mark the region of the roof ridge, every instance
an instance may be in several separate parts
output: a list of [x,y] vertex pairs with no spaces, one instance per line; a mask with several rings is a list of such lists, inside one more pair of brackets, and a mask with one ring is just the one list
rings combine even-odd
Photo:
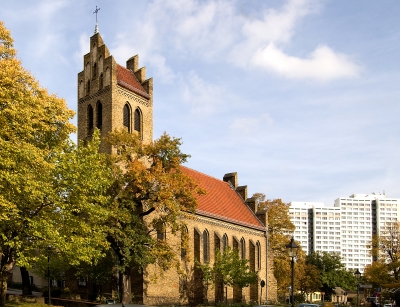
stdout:
[[[204,176],[208,176],[207,177],[218,181],[228,184],[231,182],[227,182],[218,178],[212,176],[199,171],[193,169],[186,166],[181,165],[181,167],[183,167],[192,171],[200,174]],[[233,185],[232,186],[233,188]]]

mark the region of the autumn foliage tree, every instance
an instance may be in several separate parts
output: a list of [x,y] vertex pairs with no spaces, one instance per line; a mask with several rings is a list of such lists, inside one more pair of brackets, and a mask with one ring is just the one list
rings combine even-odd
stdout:
[[278,292],[281,294],[285,293],[290,283],[291,270],[290,265],[290,260],[287,254],[286,247],[290,240],[291,236],[290,234],[294,232],[295,228],[294,224],[291,221],[289,215],[289,204],[282,202],[282,199],[266,200],[265,194],[259,193],[255,193],[252,197],[257,199],[259,208],[261,210],[266,210],[268,221],[268,234],[269,246],[273,252],[274,256],[274,275],[277,280]]
[[165,238],[165,233],[176,235],[186,235],[184,217],[194,213],[197,205],[196,194],[202,193],[196,182],[182,172],[180,165],[187,161],[189,156],[180,151],[181,141],[166,134],[149,144],[143,144],[138,135],[122,131],[110,133],[107,140],[114,148],[116,153],[113,157],[113,174],[114,182],[108,191],[112,201],[108,204],[109,217],[104,224],[106,237],[119,261],[121,300],[123,304],[131,302],[131,273],[133,269],[140,271],[150,264],[154,264],[162,271],[179,265],[178,257],[181,246],[172,246]]
[[[10,33],[0,21],[0,255],[0,284],[1,292],[0,305],[4,306],[7,287],[7,274],[16,263],[21,267],[28,267],[41,256],[36,251],[49,248],[61,250],[75,262],[86,261],[96,254],[98,244],[104,244],[105,240],[96,234],[96,219],[101,217],[103,212],[99,204],[106,199],[105,192],[109,182],[103,172],[107,172],[104,168],[103,157],[98,152],[99,137],[96,144],[78,150],[68,137],[75,129],[69,121],[75,113],[68,109],[64,100],[49,94],[21,64],[17,58]],[[92,170],[90,164],[96,161],[95,166]],[[100,180],[93,180],[101,173]]]
[[365,272],[365,277],[367,280],[375,285],[379,285],[383,283],[400,282],[400,222],[394,222],[385,224],[385,229],[381,232],[380,236],[374,235],[370,243],[371,256],[374,258],[374,262],[366,267]]

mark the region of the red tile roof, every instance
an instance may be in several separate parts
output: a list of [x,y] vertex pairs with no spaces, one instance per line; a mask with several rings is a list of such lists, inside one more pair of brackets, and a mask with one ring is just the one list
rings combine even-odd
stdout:
[[207,175],[186,167],[182,166],[182,169],[185,174],[197,181],[200,187],[206,190],[207,194],[198,196],[198,206],[196,212],[197,214],[214,218],[248,227],[260,230],[265,230],[264,225],[259,221],[255,215],[239,195],[229,183],[223,181]]
[[149,99],[150,98],[132,71],[118,64],[117,65],[117,83],[123,87],[132,91],[140,95],[145,98]]

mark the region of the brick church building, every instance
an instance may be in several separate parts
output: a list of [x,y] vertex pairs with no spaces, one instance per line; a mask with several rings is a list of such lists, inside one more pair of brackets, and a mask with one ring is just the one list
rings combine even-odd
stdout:
[[[149,267],[139,276],[132,276],[132,291],[135,300],[147,305],[212,303],[219,300],[267,301],[277,299],[276,281],[273,274],[272,256],[268,248],[267,218],[264,211],[258,212],[255,200],[247,197],[247,186],[239,186],[237,173],[230,173],[223,176],[223,181],[186,167],[182,167],[185,173],[196,180],[207,193],[198,197],[198,206],[194,219],[187,219],[187,229],[190,239],[191,262],[185,264],[187,274],[184,279],[173,269],[155,282],[152,277],[153,268]],[[84,69],[78,75],[78,140],[89,139],[95,128],[99,128],[103,137],[112,130],[124,128],[130,132],[139,134],[143,142],[151,142],[153,138],[153,78],[146,79],[146,67],[139,68],[138,54],[128,59],[125,67],[117,64],[97,30],[90,40],[90,52],[84,56]],[[241,257],[248,259],[251,269],[257,271],[259,278],[258,283],[243,289],[232,287],[223,288],[217,284],[205,293],[200,275],[195,271],[193,258],[203,263],[214,263],[216,250],[222,250],[227,246],[238,249]],[[113,148],[103,143],[100,150],[110,154]],[[181,240],[175,236],[167,239],[172,242]],[[260,282],[265,281],[265,286],[261,287]],[[72,291],[73,286],[68,284]]]

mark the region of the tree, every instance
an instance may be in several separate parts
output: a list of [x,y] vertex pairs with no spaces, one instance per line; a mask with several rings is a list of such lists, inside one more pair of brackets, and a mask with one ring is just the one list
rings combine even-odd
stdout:
[[208,281],[212,279],[216,282],[215,283],[219,282],[226,286],[237,286],[241,289],[257,282],[258,277],[257,272],[251,270],[249,266],[249,260],[240,258],[238,250],[232,249],[228,246],[223,252],[217,250],[215,263],[214,263],[212,269],[210,264],[201,264],[197,262],[196,266],[202,270],[203,274],[203,278],[206,282],[206,288],[208,288]]
[[98,134],[87,146],[78,148],[71,142],[69,135],[76,129],[69,121],[75,113],[68,109],[64,100],[49,94],[21,64],[17,57],[9,30],[0,21],[0,251],[1,255],[0,266],[0,306],[4,306],[7,287],[7,274],[15,264],[28,269],[39,257],[47,257],[46,253],[38,256],[37,250],[47,251],[49,247],[68,256],[71,263],[79,263],[100,256],[98,246],[104,246],[108,243],[101,234],[100,221],[107,216],[107,211],[102,209],[101,203],[106,200],[106,187],[110,185],[111,171],[105,167],[106,157],[98,153],[99,138]]
[[318,269],[320,273],[321,278],[322,286],[321,290],[324,291],[327,299],[331,299],[330,298],[333,292],[333,287],[341,287],[352,290],[355,289],[357,282],[354,272],[345,270],[345,265],[341,262],[341,258],[339,254],[335,253],[323,252],[313,252],[306,257],[306,263],[314,265]]
[[286,247],[290,240],[290,236],[289,234],[294,232],[295,228],[294,224],[291,221],[289,215],[289,204],[284,203],[281,199],[267,200],[265,195],[261,193],[255,193],[252,197],[258,201],[258,209],[262,210],[266,210],[268,222],[268,238],[269,246],[272,250],[274,255],[274,275],[277,280],[278,293],[282,295],[287,292],[288,286],[292,283],[290,278],[291,274],[290,260],[287,254]]
[[301,293],[306,295],[307,296],[312,293],[320,290],[322,286],[322,284],[319,271],[315,266],[311,264],[307,264],[303,262],[302,265],[298,266],[298,270],[296,272],[296,276],[298,276],[298,288],[301,292]]
[[123,304],[131,302],[131,283],[130,278],[132,269],[135,268],[140,271],[150,264],[154,264],[162,271],[179,265],[176,251],[180,250],[180,246],[172,246],[165,237],[166,232],[173,235],[180,234],[185,237],[185,222],[184,217],[195,212],[197,204],[196,194],[202,193],[194,180],[185,175],[179,166],[185,162],[189,156],[180,152],[181,141],[165,134],[150,144],[143,144],[138,135],[122,131],[111,132],[107,140],[115,149],[117,154],[113,156],[113,169],[114,182],[108,191],[112,201],[108,204],[110,215],[104,224],[104,229],[107,239],[116,255],[119,263],[121,299]]
[[268,219],[268,223],[269,245],[274,252],[275,256],[279,254],[286,254],[286,246],[288,239],[290,239],[289,233],[293,233],[295,229],[294,225],[291,221],[289,215],[289,204],[284,203],[281,199],[267,200],[265,195],[261,193],[255,193],[252,197],[257,199],[259,205],[258,206],[260,210],[266,210]]
[[[371,241],[371,255],[377,263],[369,270],[369,279],[377,279],[377,276],[372,276],[373,273],[378,273],[380,277],[386,280],[390,280],[397,283],[400,279],[400,223],[399,221],[391,223],[387,223],[384,230],[382,231],[380,236],[374,236]],[[383,271],[372,270],[372,268],[376,268],[379,267],[383,269]],[[382,273],[387,272],[386,276]]]

